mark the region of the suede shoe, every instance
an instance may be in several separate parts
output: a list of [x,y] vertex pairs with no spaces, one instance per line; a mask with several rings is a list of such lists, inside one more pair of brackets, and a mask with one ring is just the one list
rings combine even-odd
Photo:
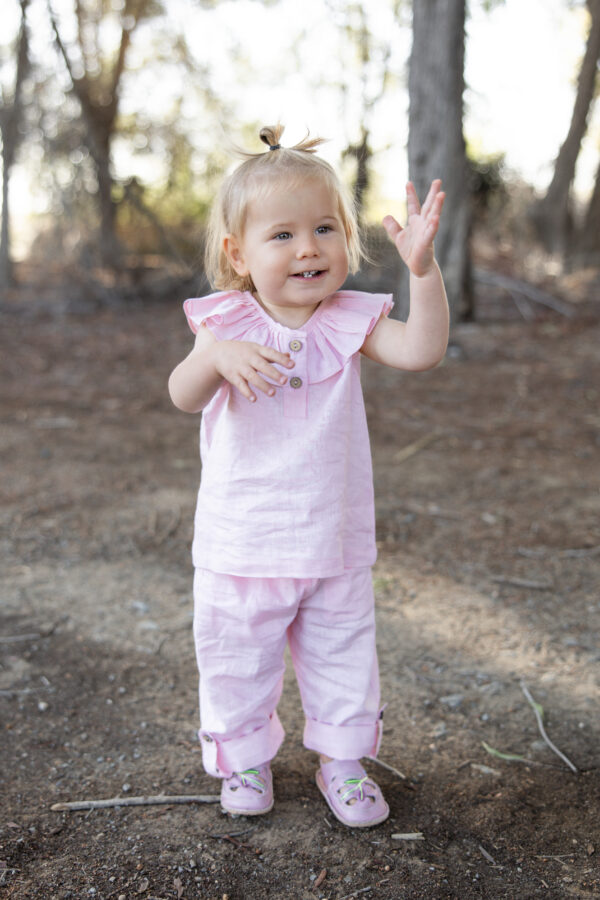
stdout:
[[236,773],[229,778],[223,780],[221,792],[221,806],[224,811],[237,815],[244,815],[248,816],[266,814],[272,809],[274,801],[273,797],[272,778],[269,762],[261,766]]
[[378,786],[367,774],[358,760],[335,760],[322,764],[316,775],[316,781],[331,810],[338,820],[350,827],[369,827],[385,821],[389,815],[389,808]]

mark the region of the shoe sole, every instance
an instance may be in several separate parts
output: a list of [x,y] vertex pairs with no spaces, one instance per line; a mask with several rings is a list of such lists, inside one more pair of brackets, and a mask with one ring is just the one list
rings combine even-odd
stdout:
[[244,809],[230,808],[225,806],[221,802],[221,809],[225,812],[233,815],[254,816],[263,815],[269,813],[273,808],[274,802],[273,800],[267,808],[256,810],[258,809]]
[[383,823],[389,816],[389,807],[386,802],[386,812],[378,817],[367,822],[361,823],[345,819],[334,807],[331,802],[321,776],[320,770],[317,770],[316,777],[316,783],[334,816],[341,822],[348,827],[357,828],[367,828]]

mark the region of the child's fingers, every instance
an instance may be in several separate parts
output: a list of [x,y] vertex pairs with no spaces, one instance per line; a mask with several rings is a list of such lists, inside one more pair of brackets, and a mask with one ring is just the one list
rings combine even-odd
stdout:
[[441,214],[442,209],[446,196],[445,192],[439,192],[436,197],[434,203],[433,213],[439,217]]
[[423,204],[421,212],[426,217],[428,216],[441,190],[441,179],[435,179],[431,184],[431,185],[426,198]]
[[394,241],[398,235],[402,230],[402,228],[395,218],[390,215],[386,215],[382,221],[383,226],[385,229],[389,237]]
[[275,349],[275,348],[259,345],[258,349],[261,356],[271,362],[274,362],[289,368],[293,367],[295,364],[291,358],[289,353],[284,353]]
[[272,365],[263,360],[256,363],[256,370],[265,376],[278,384],[282,385],[287,382],[287,377],[284,375]]
[[236,377],[229,379],[230,383],[234,385],[245,398],[252,402],[256,402],[256,396],[250,388],[246,379],[241,374]]
[[406,186],[407,206],[407,212],[408,216],[417,215],[421,212],[421,208],[416,190],[412,182],[409,181]]
[[255,371],[248,381],[251,381],[253,387],[258,389],[262,392],[268,396],[274,396],[275,392],[275,387],[267,382]]
[[267,383],[252,365],[241,368],[232,381],[232,382],[245,397],[252,402],[256,401],[256,396],[253,389],[259,390],[269,396],[275,395],[275,389],[274,385]]

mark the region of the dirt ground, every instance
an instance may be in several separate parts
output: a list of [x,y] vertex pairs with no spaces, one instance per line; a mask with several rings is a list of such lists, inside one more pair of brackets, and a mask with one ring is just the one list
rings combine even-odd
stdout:
[[[401,374],[364,364],[364,381],[374,455],[380,553],[375,573],[383,699],[388,702],[380,760],[398,771],[368,762],[392,806],[390,820],[372,830],[348,831],[331,816],[314,783],[315,758],[301,746],[303,720],[291,672],[279,710],[288,736],[274,764],[276,806],[259,820],[227,818],[216,804],[141,806],[58,813],[50,808],[59,801],[152,795],[217,794],[218,784],[202,771],[197,741],[196,674],[191,633],[191,526],[198,477],[197,421],[172,409],[165,389],[168,372],[191,344],[178,296],[167,303],[103,303],[72,289],[22,287],[3,302],[0,347],[2,626],[0,649],[1,753],[0,896],[14,898],[155,898],[345,900],[600,897],[599,661],[600,586],[600,313],[597,276],[578,294],[565,282],[554,287],[573,313],[568,315],[483,287],[477,321],[455,328],[446,362],[422,376]],[[545,742],[524,689],[543,707],[546,735],[576,768],[576,773]]]

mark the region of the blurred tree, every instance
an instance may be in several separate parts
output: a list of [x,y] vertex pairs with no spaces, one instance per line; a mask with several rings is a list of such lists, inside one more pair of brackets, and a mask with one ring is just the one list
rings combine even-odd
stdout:
[[[94,164],[98,185],[98,200],[100,211],[100,253],[103,264],[116,267],[120,256],[120,247],[116,235],[115,221],[116,207],[114,181],[111,166],[111,144],[116,131],[122,77],[126,69],[126,61],[134,31],[143,20],[162,15],[164,11],[159,0],[124,0],[120,6],[107,0],[74,0],[75,36],[69,39],[64,38],[66,27],[58,18],[52,6],[52,0],[47,1],[56,44],[70,77],[73,92],[79,103],[86,128],[85,141]],[[114,25],[112,40],[106,39],[111,33],[110,23]]]
[[582,225],[578,232],[575,250],[576,253],[584,257],[591,256],[597,262],[600,252],[600,164],[596,172],[594,188],[589,202]]
[[[580,68],[574,106],[569,131],[556,159],[553,177],[545,195],[532,209],[531,217],[540,239],[547,250],[567,254],[574,248],[574,225],[571,195],[577,160],[586,131],[589,114],[594,98],[600,51],[600,0],[586,0],[590,18],[590,24],[585,51]],[[589,215],[593,216],[597,200],[592,198]],[[590,235],[586,235],[584,239],[589,240]]]
[[441,177],[446,195],[444,211],[436,241],[436,255],[443,271],[453,320],[469,318],[473,312],[469,242],[471,223],[471,200],[469,171],[463,134],[463,106],[465,33],[465,0],[413,0],[413,41],[409,67],[409,131],[408,148],[409,174],[421,199],[425,196],[433,178]]
[[[19,143],[23,136],[19,129],[23,111],[23,86],[30,66],[29,51],[29,35],[26,17],[29,0],[20,0],[20,28],[13,46],[6,50],[14,65],[9,66],[12,85],[8,85],[9,78],[0,80],[0,135],[2,139],[2,190],[0,252],[0,287],[7,287],[13,280],[13,271],[11,253],[8,200],[11,171],[14,164]],[[0,59],[0,73],[4,68],[4,59]]]
[[[360,138],[346,147],[342,154],[343,158],[354,160],[356,168],[353,183],[353,194],[358,216],[362,216],[365,199],[368,194],[371,180],[371,160],[374,154],[370,143],[371,121],[392,78],[390,63],[393,35],[388,35],[385,40],[377,39],[371,29],[366,4],[359,2],[345,2],[340,5],[329,1],[329,7],[336,13],[342,24],[342,31],[348,42],[350,54],[344,53],[344,59],[353,54],[358,61],[359,95],[360,109],[353,109],[353,118],[360,123]],[[395,19],[399,17],[402,0],[392,0],[391,9]],[[347,90],[347,83],[342,86],[343,91]]]

